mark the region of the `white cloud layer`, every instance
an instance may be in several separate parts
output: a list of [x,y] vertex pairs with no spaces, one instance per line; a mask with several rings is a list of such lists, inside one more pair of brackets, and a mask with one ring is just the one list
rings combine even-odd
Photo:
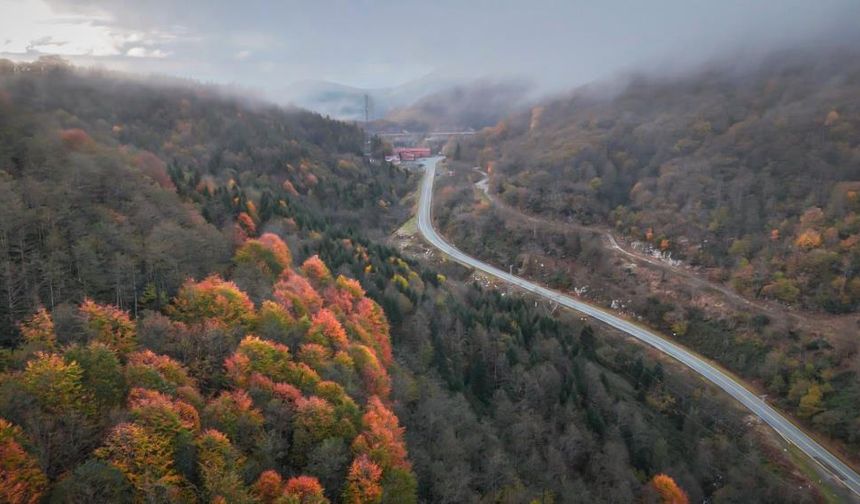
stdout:
[[42,54],[60,55],[66,57],[114,57],[125,56],[137,58],[165,58],[171,53],[162,46],[178,39],[176,34],[158,31],[141,31],[117,26],[111,13],[103,10],[94,10],[85,14],[69,13],[59,14],[43,0],[0,0],[0,47],[0,54],[8,56],[36,56]]
[[0,57],[32,59],[42,54],[58,54],[78,63],[96,64],[111,68],[172,75],[260,89],[274,96],[293,82],[322,79],[360,87],[393,86],[431,73],[453,79],[514,76],[530,78],[543,88],[557,90],[626,71],[642,69],[677,69],[723,55],[756,53],[793,45],[807,45],[853,33],[853,43],[860,37],[860,0],[642,0],[257,0],[0,0]]

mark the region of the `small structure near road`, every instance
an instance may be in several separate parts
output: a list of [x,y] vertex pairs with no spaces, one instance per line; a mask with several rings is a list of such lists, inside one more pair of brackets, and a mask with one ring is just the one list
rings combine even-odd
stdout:
[[393,157],[400,161],[413,161],[431,156],[431,149],[428,147],[395,147]]

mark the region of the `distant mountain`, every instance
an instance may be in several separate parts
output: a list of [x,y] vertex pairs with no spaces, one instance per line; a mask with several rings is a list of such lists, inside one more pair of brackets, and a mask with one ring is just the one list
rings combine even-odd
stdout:
[[370,97],[370,119],[378,119],[384,117],[393,109],[408,106],[426,96],[453,85],[451,81],[433,75],[429,75],[395,87],[374,89],[354,87],[328,81],[308,80],[293,84],[269,96],[275,101],[315,111],[333,118],[343,120],[363,120],[365,112],[365,95]]
[[393,110],[386,116],[385,120],[411,131],[478,129],[494,125],[500,120],[527,104],[532,86],[528,82],[520,80],[505,80],[501,81],[479,80],[466,84],[453,86],[443,89],[421,98],[413,104]]

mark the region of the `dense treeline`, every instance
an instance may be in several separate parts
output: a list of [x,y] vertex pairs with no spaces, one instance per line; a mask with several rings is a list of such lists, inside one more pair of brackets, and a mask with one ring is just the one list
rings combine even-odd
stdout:
[[777,54],[750,68],[734,69],[728,66],[681,78],[635,78],[618,94],[608,98],[586,90],[510,117],[482,134],[470,149],[469,156],[492,169],[491,186],[504,200],[530,212],[570,218],[585,223],[604,223],[634,239],[708,270],[713,277],[728,282],[742,294],[773,299],[793,305],[839,313],[856,310],[860,301],[860,206],[860,56],[855,52],[819,52]]
[[[0,478],[4,499],[14,502],[141,502],[189,501],[236,502],[437,502],[700,501],[815,501],[819,493],[728,406],[700,385],[673,376],[635,348],[614,346],[579,320],[549,316],[542,308],[458,280],[458,268],[447,277],[406,259],[374,238],[401,214],[397,197],[410,180],[391,166],[371,166],[352,155],[353,129],[306,114],[242,105],[204,89],[145,85],[49,65],[4,69],[0,139],[4,189],[2,290],[6,322],[0,356]],[[266,132],[281,123],[292,133],[272,139]],[[294,158],[288,152],[297,145],[307,153]],[[183,97],[193,105],[182,113]]]

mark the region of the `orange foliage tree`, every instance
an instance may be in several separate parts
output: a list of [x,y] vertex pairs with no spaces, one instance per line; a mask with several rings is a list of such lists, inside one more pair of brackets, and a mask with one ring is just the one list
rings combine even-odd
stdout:
[[281,476],[275,470],[266,470],[258,477],[257,481],[253,484],[252,491],[254,495],[261,504],[274,504],[281,495],[283,491],[283,481]]
[[23,433],[20,428],[0,417],[0,501],[9,503],[34,504],[41,501],[42,496],[48,487],[48,479],[41,470],[36,460],[24,450],[20,443],[23,439]]
[[365,429],[353,442],[353,450],[359,454],[365,454],[384,470],[395,468],[409,470],[411,467],[407,457],[407,452],[403,436],[405,429],[400,427],[396,415],[387,408],[378,397],[374,396],[367,401],[367,409],[362,419]]
[[298,357],[299,361],[309,365],[313,370],[320,371],[329,360],[332,354],[330,350],[324,346],[317,343],[304,343],[299,346]]
[[287,245],[276,235],[272,233],[266,233],[257,239],[248,239],[238,249],[233,260],[238,264],[251,264],[255,266],[273,281],[286,269],[290,266],[292,259],[291,253]]
[[256,236],[257,232],[256,225],[252,217],[247,212],[241,212],[237,218],[236,227],[236,239],[239,244],[250,237]]
[[219,275],[212,275],[199,282],[188,280],[183,284],[168,311],[174,317],[184,322],[200,322],[204,319],[214,319],[228,326],[243,325],[251,325],[255,319],[255,307],[249,297],[232,282],[223,280]]
[[129,355],[125,371],[128,384],[133,387],[139,387],[151,389],[170,394],[175,394],[185,388],[193,388],[196,384],[182,365],[168,356],[158,355],[150,350],[143,350]]
[[356,304],[356,310],[350,317],[350,322],[356,326],[355,332],[359,337],[362,343],[372,347],[385,367],[392,365],[393,357],[390,340],[390,328],[382,308],[373,300],[364,297]]
[[323,489],[319,481],[315,478],[310,476],[302,475],[289,479],[284,487],[283,494],[287,503],[306,504],[326,504],[330,502],[324,495]]
[[820,247],[823,242],[821,235],[818,231],[811,229],[807,229],[800,234],[795,241],[795,245],[802,249],[807,250]]
[[326,504],[330,502],[324,495],[324,489],[318,480],[314,477],[302,475],[292,478],[285,483],[279,474],[271,469],[262,473],[254,484],[252,490],[254,497],[262,504]]
[[305,260],[301,267],[302,272],[310,279],[321,284],[331,281],[332,276],[330,271],[324,262],[320,259],[318,255],[314,255]]
[[650,483],[660,496],[663,504],[687,504],[689,500],[686,494],[676,483],[670,476],[661,473],[654,476]]
[[346,486],[344,491],[343,498],[344,503],[349,504],[373,504],[381,502],[383,489],[381,485],[382,469],[372,461],[365,455],[359,455],[352,463],[348,473]]
[[53,348],[56,341],[56,336],[54,330],[54,324],[51,316],[44,307],[40,307],[30,318],[19,324],[19,329],[25,341],[47,348]]
[[234,354],[228,358],[225,364],[229,376],[238,386],[246,386],[257,375],[263,376],[275,382],[289,383],[302,388],[313,385],[320,380],[318,375],[305,364],[293,362],[288,347],[279,343],[263,340],[250,334],[244,338]]

